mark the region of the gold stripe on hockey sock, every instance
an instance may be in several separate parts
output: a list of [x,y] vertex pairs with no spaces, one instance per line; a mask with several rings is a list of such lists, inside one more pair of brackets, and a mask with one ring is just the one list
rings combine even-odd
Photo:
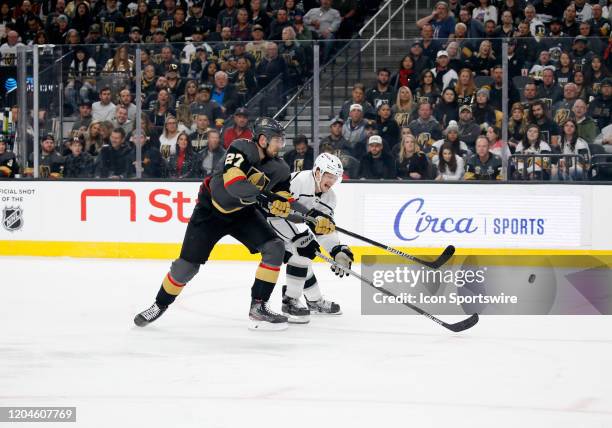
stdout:
[[261,263],[258,267],[255,275],[257,279],[268,282],[274,284],[276,283],[280,272],[280,267],[271,266]]
[[181,293],[182,290],[185,284],[181,284],[175,281],[171,278],[170,273],[168,273],[164,279],[162,285],[164,289],[167,293],[171,295],[176,296]]

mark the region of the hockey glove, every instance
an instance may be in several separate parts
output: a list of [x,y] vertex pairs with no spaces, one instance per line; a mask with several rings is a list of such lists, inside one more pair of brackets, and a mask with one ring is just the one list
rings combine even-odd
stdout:
[[291,211],[291,207],[290,203],[293,199],[291,193],[285,191],[280,191],[275,194],[279,197],[275,199],[269,204],[269,211],[272,215],[285,218],[288,217]]
[[328,215],[321,212],[313,209],[308,212],[307,216],[314,218],[316,222],[310,223],[309,221],[308,225],[313,232],[317,235],[324,235],[329,234],[335,231],[335,225],[332,218]]
[[308,258],[312,260],[316,257],[316,252],[320,251],[320,247],[313,235],[307,230],[303,232],[294,236],[292,242],[300,256]]
[[[338,245],[333,247],[330,254],[334,261],[343,267],[350,269],[354,258],[353,254],[348,246],[344,245]],[[340,267],[335,266],[331,266],[331,269],[336,275],[341,277],[349,275],[348,272]]]

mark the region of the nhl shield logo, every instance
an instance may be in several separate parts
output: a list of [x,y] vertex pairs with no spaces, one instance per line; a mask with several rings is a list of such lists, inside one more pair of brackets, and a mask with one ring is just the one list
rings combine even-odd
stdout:
[[23,227],[23,216],[22,218],[23,210],[19,207],[4,207],[3,212],[2,226],[8,231],[11,232],[17,231]]

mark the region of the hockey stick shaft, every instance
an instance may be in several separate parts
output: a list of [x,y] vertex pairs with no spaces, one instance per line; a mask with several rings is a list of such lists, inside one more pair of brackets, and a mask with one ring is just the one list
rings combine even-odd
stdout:
[[[458,332],[466,330],[474,326],[478,321],[478,315],[474,314],[464,320],[457,323],[451,324],[445,322],[417,306],[407,302],[400,302],[405,306],[437,323],[443,327],[455,332]],[[330,264],[335,267],[341,269],[375,289],[389,296],[396,296],[395,294],[381,287],[376,287],[373,283],[356,272],[346,267],[339,264],[332,259],[317,251],[316,255]]]

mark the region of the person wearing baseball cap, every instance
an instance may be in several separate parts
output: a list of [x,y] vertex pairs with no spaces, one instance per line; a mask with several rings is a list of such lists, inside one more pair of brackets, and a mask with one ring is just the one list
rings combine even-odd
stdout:
[[384,147],[382,138],[378,135],[373,135],[368,138],[367,145],[367,149],[368,153],[361,159],[358,175],[360,179],[395,179],[397,175],[396,173],[395,162],[392,156],[383,150]]
[[612,123],[612,78],[604,78],[600,85],[599,91],[595,98],[589,103],[588,114],[594,120],[595,120],[600,130],[601,130]]
[[366,138],[365,129],[367,122],[363,116],[363,107],[359,104],[352,104],[349,109],[348,120],[343,124],[342,133],[344,137],[349,143],[349,144],[355,151],[361,144],[362,148],[360,152],[364,153],[365,140]]
[[253,132],[248,128],[249,114],[248,110],[244,107],[240,107],[235,110],[233,117],[233,126],[225,129],[223,132],[223,145],[226,150],[235,139],[253,139]]
[[449,67],[450,60],[448,52],[445,50],[439,50],[436,56],[436,67],[432,68],[431,71],[434,75],[435,81],[440,89],[444,90],[459,79],[456,71]]
[[[46,133],[41,140],[39,162],[40,178],[61,178],[62,173],[64,166],[64,159],[56,149],[55,142],[55,136],[51,133]],[[34,153],[30,153],[28,160],[28,169],[26,170],[26,174],[32,174],[34,166]]]
[[458,123],[459,131],[459,138],[466,143],[468,147],[473,148],[477,137],[481,134],[481,129],[479,124],[474,120],[471,106],[467,105],[462,105],[459,109],[459,119]]
[[321,140],[321,144],[329,144],[336,150],[341,150],[351,152],[346,154],[352,154],[352,150],[350,146],[348,141],[344,138],[342,133],[344,124],[345,123],[343,119],[337,116],[330,123],[330,133],[328,136]]

